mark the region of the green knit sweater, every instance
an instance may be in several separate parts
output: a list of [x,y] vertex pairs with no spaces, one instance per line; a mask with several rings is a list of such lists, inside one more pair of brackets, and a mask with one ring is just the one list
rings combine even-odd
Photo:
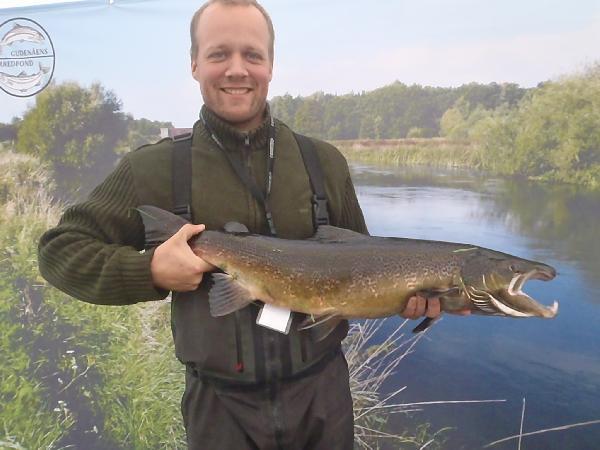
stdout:
[[[174,145],[169,138],[146,146],[124,156],[114,171],[90,195],[88,199],[67,209],[56,227],[46,232],[39,242],[39,266],[41,274],[53,285],[74,297],[91,303],[121,305],[164,298],[169,293],[153,286],[150,267],[153,251],[141,252],[144,246],[144,228],[135,207],[144,204],[152,204],[168,210],[172,209],[171,153]],[[192,144],[192,210],[195,223],[205,223],[208,229],[218,229],[230,220],[243,223],[254,233],[265,233],[267,229],[264,210],[233,172],[221,150],[215,144],[199,120],[194,126]],[[301,239],[312,235],[311,191],[307,175],[292,132],[285,124],[276,120],[274,179],[270,201],[278,237]],[[366,227],[355,193],[346,161],[336,148],[325,142],[314,140],[325,177],[331,224],[365,233]],[[264,186],[267,173],[267,157],[268,121],[248,134],[241,133],[229,126],[205,108],[204,113],[212,129],[216,131],[226,148],[247,167],[258,186]]]

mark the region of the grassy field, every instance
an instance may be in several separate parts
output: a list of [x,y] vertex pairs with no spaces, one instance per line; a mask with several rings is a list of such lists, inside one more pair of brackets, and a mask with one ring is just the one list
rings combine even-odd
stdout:
[[481,168],[481,152],[477,146],[465,140],[452,140],[444,138],[414,138],[409,139],[365,140],[345,140],[329,141],[334,145],[350,160],[376,164],[395,165],[426,165],[436,167],[458,167]]

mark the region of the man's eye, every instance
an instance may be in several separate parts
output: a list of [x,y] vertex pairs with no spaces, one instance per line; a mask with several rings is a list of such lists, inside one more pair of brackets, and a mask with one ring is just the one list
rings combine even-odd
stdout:
[[215,60],[219,60],[224,58],[225,56],[225,52],[221,51],[217,51],[210,53],[208,56],[209,59]]
[[260,61],[263,59],[261,54],[254,52],[249,52],[247,55],[248,59],[251,60],[256,61]]

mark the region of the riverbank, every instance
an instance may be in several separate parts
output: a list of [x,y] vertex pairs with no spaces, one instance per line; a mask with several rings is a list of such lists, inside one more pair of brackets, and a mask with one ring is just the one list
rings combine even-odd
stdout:
[[507,171],[505,167],[498,165],[490,154],[490,150],[485,150],[480,144],[467,140],[438,138],[389,139],[379,140],[335,140],[329,141],[337,147],[348,160],[370,164],[394,166],[428,166],[434,168],[460,168],[480,170],[495,176],[513,177],[546,183],[555,183],[574,186],[592,191],[600,191],[600,163],[584,170],[576,170],[564,171],[551,170],[541,175],[533,175]]
[[339,140],[331,141],[344,155],[349,160],[375,164],[382,164],[395,166],[410,165],[425,165],[435,167],[458,168],[479,168],[481,164],[481,153],[477,146],[466,140],[455,140],[443,138],[414,138],[408,139],[360,140]]

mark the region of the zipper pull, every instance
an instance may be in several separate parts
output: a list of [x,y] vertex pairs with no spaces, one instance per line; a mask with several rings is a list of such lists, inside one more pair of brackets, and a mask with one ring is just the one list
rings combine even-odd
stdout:
[[249,135],[250,134],[246,133],[244,139],[244,145],[242,151],[243,159],[245,164],[249,169],[250,165],[250,140]]

